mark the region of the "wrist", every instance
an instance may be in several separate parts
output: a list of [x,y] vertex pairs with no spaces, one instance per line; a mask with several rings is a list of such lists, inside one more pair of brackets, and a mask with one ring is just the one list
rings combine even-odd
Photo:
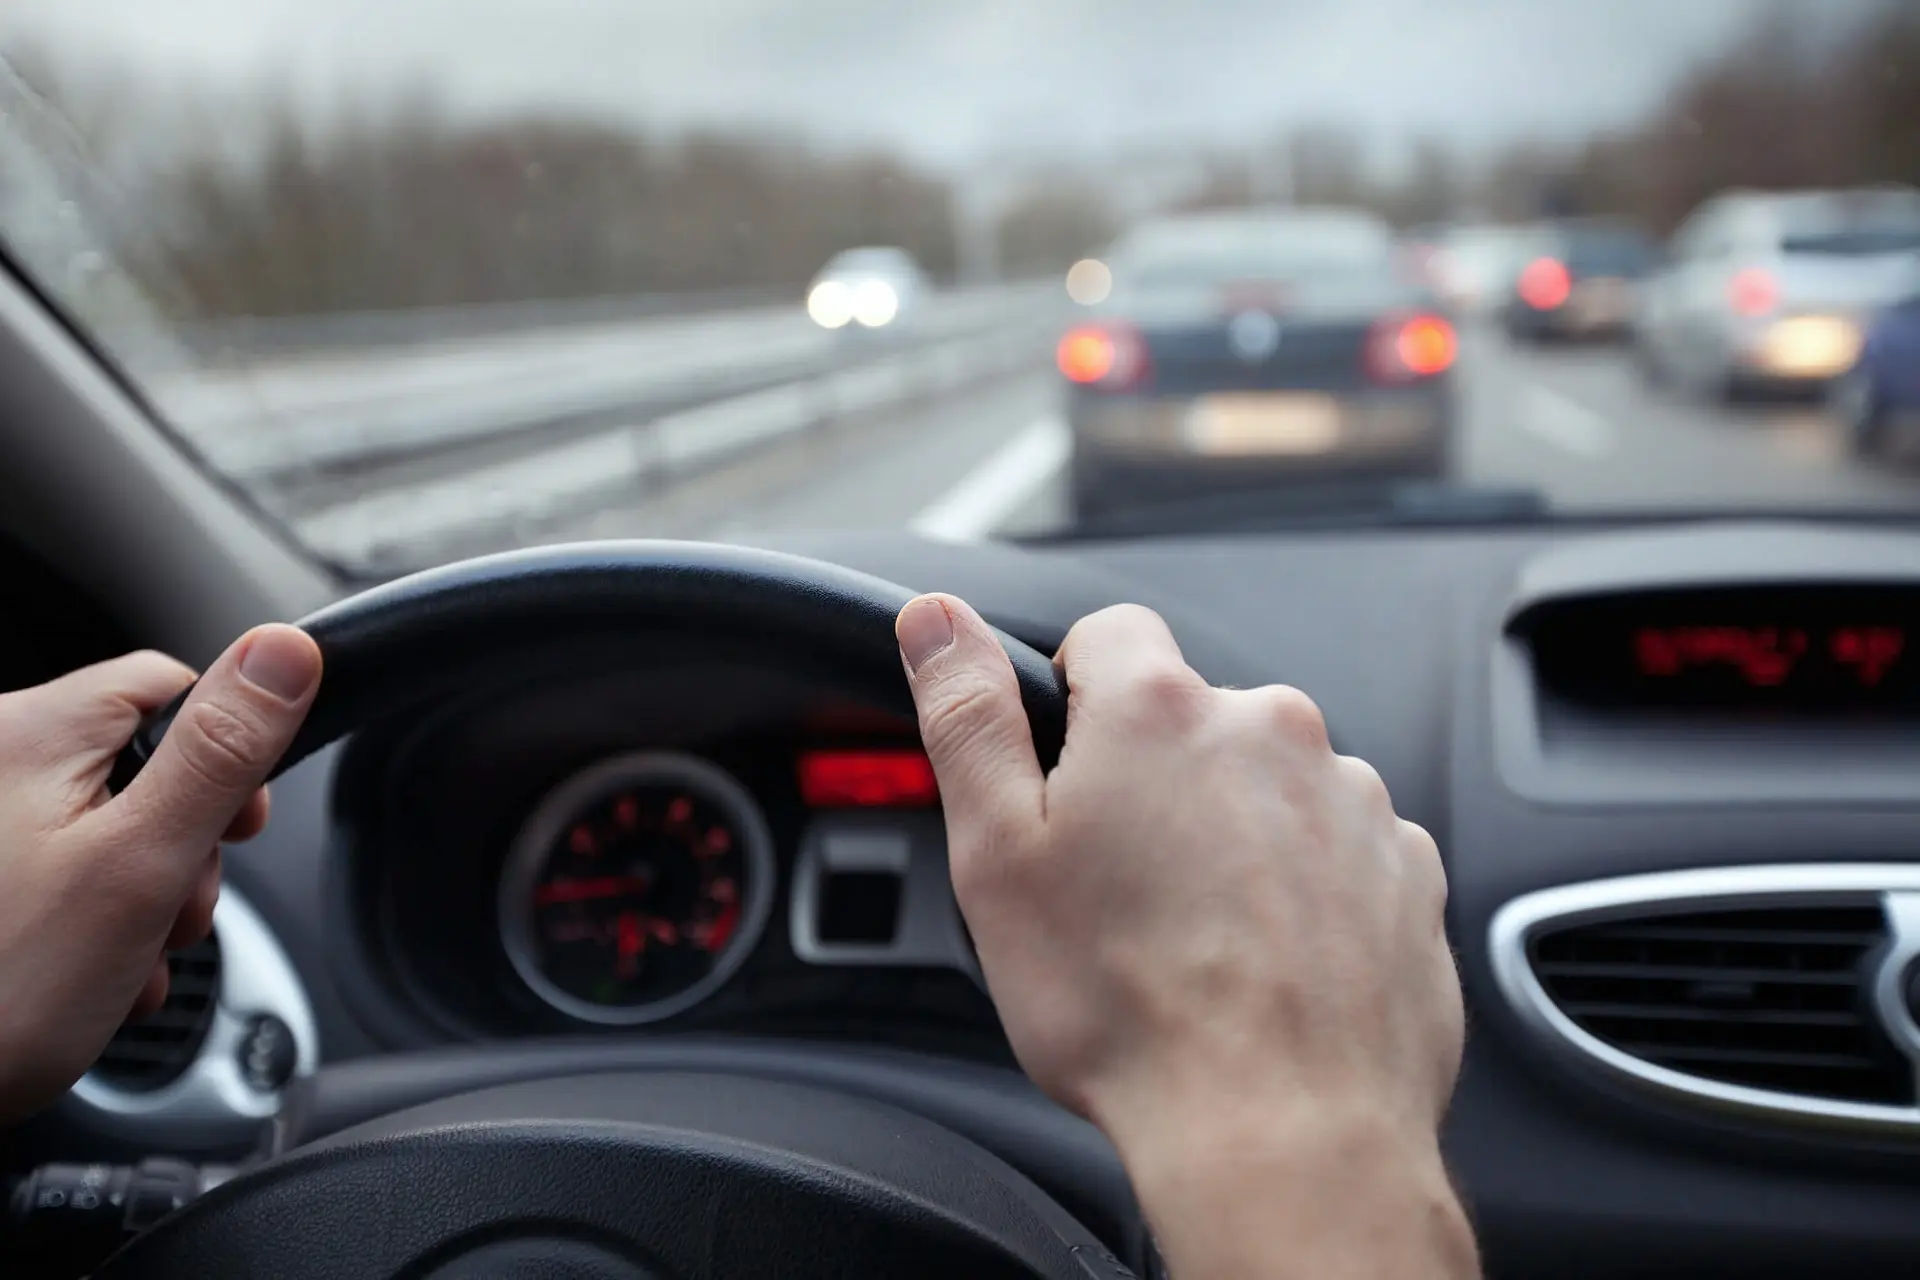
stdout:
[[1367,1277],[1371,1280],[1451,1280],[1479,1275],[1477,1253],[1465,1213],[1444,1168],[1436,1133],[1355,1101],[1302,1099],[1276,1105],[1212,1105],[1202,1115],[1166,1106],[1147,1123],[1109,1127],[1174,1280],[1203,1277],[1213,1280]]

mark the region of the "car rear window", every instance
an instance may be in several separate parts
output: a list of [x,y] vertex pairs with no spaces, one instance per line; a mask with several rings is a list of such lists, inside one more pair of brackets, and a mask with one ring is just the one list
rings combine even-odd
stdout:
[[836,256],[829,262],[827,270],[847,272],[853,271],[870,272],[904,273],[912,269],[912,260],[902,253],[880,249],[865,249],[845,252]]
[[1581,235],[1571,239],[1568,245],[1568,265],[1576,272],[1586,274],[1609,273],[1636,275],[1646,271],[1653,261],[1652,249],[1645,239],[1631,235]]
[[1390,273],[1397,262],[1394,238],[1385,229],[1363,224],[1277,224],[1269,226],[1166,228],[1143,235],[1116,253],[1115,276],[1136,287],[1151,288],[1218,284],[1235,281],[1298,281]]

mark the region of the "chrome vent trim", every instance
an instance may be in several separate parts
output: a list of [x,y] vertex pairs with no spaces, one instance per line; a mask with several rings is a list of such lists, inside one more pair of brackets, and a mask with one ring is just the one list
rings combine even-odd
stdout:
[[73,1085],[72,1099],[91,1109],[112,1116],[188,1122],[267,1119],[279,1111],[283,1091],[263,1092],[250,1086],[242,1074],[239,1056],[250,1019],[271,1014],[285,1024],[295,1038],[295,1079],[313,1073],[319,1061],[318,1033],[312,1010],[299,976],[266,922],[232,885],[225,885],[217,904],[213,922],[221,959],[217,1004],[196,1055],[177,1078],[160,1088],[138,1091],[127,1090],[90,1074]]
[[1489,926],[1489,960],[1503,996],[1522,1022],[1549,1045],[1655,1096],[1729,1115],[1833,1129],[1920,1134],[1920,1106],[1845,1101],[1725,1083],[1657,1065],[1603,1041],[1562,1012],[1534,972],[1529,956],[1535,938],[1551,930],[1641,916],[1651,909],[1663,912],[1877,903],[1886,921],[1888,946],[1866,983],[1881,1030],[1915,1069],[1916,1089],[1920,1094],[1920,1030],[1906,1009],[1901,978],[1920,953],[1920,864],[1797,864],[1712,868],[1648,874],[1555,887],[1515,898],[1498,910]]

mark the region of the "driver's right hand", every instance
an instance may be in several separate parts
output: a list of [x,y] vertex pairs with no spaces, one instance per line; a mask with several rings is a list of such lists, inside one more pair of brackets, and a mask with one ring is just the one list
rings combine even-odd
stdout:
[[1050,775],[1040,771],[1008,658],[984,621],[959,599],[926,595],[903,609],[896,628],[945,807],[954,887],[1012,1046],[1026,1071],[1049,1095],[1100,1125],[1120,1151],[1177,1276],[1450,1275],[1474,1270],[1472,1242],[1440,1161],[1437,1133],[1462,1057],[1463,1003],[1443,925],[1446,879],[1433,839],[1396,815],[1382,778],[1365,762],[1335,753],[1316,705],[1294,688],[1216,689],[1190,668],[1163,620],[1143,607],[1111,607],[1076,624],[1059,652],[1071,693],[1066,749]]

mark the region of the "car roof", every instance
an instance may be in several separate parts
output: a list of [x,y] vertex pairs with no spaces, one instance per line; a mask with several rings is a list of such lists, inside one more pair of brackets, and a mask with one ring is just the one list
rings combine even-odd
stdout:
[[862,246],[844,250],[834,255],[827,264],[829,268],[862,267],[900,269],[912,269],[917,266],[913,258],[905,249],[894,246]]
[[1857,222],[1863,217],[1895,219],[1901,221],[1920,221],[1920,189],[1892,184],[1870,186],[1779,191],[1736,191],[1727,197],[1729,203],[1762,216],[1776,227],[1801,229],[1827,227]]
[[1353,228],[1391,234],[1391,228],[1384,218],[1365,210],[1330,206],[1279,206],[1244,209],[1212,210],[1159,216],[1140,224],[1123,239],[1140,237],[1181,236],[1188,232],[1226,231],[1230,232],[1267,230],[1282,232]]
[[1366,211],[1342,209],[1288,208],[1273,210],[1235,210],[1162,216],[1135,226],[1114,244],[1111,255],[1118,261],[1165,253],[1266,244],[1330,238],[1346,243],[1376,242],[1385,249],[1395,241],[1391,226],[1383,219]]

